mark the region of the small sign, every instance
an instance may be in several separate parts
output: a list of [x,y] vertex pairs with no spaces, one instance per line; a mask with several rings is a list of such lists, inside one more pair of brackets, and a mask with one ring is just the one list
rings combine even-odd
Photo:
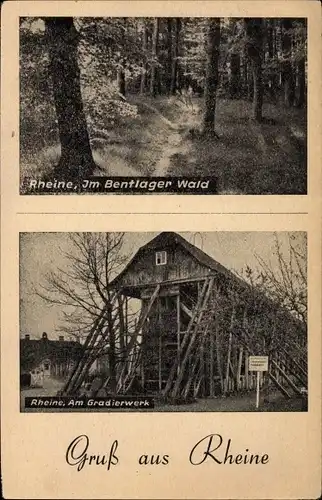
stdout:
[[251,371],[268,371],[268,356],[249,356],[249,365],[248,370]]

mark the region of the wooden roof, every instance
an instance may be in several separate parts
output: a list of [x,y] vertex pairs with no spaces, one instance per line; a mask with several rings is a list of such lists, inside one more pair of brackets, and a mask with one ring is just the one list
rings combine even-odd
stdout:
[[[121,282],[123,277],[134,263],[141,258],[144,258],[145,252],[162,250],[167,248],[180,246],[184,248],[193,258],[197,260],[199,264],[205,267],[209,270],[209,275],[215,273],[225,277],[234,286],[241,291],[248,291],[251,293],[255,293],[251,286],[244,280],[240,278],[221,264],[200,249],[189,242],[179,234],[174,232],[162,232],[139,249],[118,276],[111,282],[111,286],[117,286]],[[303,323],[288,311],[281,306],[281,312],[292,322],[303,327],[304,327]],[[268,307],[273,307],[274,301],[261,292],[255,291],[256,295],[264,301]],[[135,286],[130,286],[131,290],[135,288]]]
[[248,284],[243,280],[239,278],[231,271],[226,268],[214,259],[197,247],[187,241],[187,240],[177,233],[173,232],[162,232],[146,244],[139,248],[139,249],[118,276],[113,280],[112,285],[117,285],[132,265],[139,259],[144,256],[144,252],[151,250],[157,251],[172,247],[181,246],[201,265],[209,269],[210,273],[213,271],[227,277],[237,285],[244,287],[242,288],[248,287]]

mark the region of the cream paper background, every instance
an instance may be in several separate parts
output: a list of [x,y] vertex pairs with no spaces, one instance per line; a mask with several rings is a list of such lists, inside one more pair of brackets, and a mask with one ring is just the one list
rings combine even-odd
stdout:
[[[162,2],[109,2],[7,2],[2,9],[1,157],[1,279],[1,460],[4,498],[42,499],[81,499],[128,498],[157,499],[165,498],[218,499],[317,499],[321,492],[321,176],[320,172],[321,102],[321,62],[320,37],[321,13],[318,1],[280,1]],[[73,231],[83,231],[242,231],[308,231],[309,349],[309,411],[301,413],[132,413],[50,413],[19,413],[19,231]],[[309,196],[175,196],[171,195],[121,196],[19,196],[19,117],[18,16],[43,16],[47,15],[118,16],[219,16],[308,17],[308,56],[309,66],[308,98]],[[232,439],[232,449],[241,454],[247,448],[254,453],[267,453],[271,458],[267,465],[219,465],[209,461],[199,466],[192,466],[187,459],[192,448],[201,438],[213,433],[221,434],[225,440]],[[81,433],[90,436],[90,453],[106,454],[115,438],[119,441],[119,464],[108,472],[104,466],[87,466],[80,472],[66,464],[65,455],[68,444]],[[143,454],[169,454],[170,460],[167,466],[139,466],[138,457]]]

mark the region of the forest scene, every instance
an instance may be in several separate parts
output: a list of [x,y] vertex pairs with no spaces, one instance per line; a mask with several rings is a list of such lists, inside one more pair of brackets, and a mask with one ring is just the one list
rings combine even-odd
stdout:
[[306,194],[307,174],[306,160],[307,42],[306,20],[301,18],[74,18],[28,18],[20,18],[20,152],[21,194],[28,194],[26,179],[82,179],[89,176],[160,177],[217,177],[219,194]]

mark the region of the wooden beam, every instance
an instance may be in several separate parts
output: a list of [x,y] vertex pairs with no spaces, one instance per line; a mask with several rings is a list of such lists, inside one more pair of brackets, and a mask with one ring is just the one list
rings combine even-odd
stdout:
[[280,391],[285,396],[289,399],[291,398],[291,396],[287,391],[278,381],[270,371],[268,373],[269,377]]
[[[180,363],[181,361],[181,354],[184,350],[189,341],[190,332],[193,330],[195,322],[195,318],[198,316],[202,302],[202,300],[209,284],[208,280],[205,279],[203,287],[202,292],[199,296],[196,306],[194,310],[193,316],[190,321],[187,329],[181,342],[180,347]],[[169,393],[172,384],[174,380],[175,375],[177,371],[177,361],[171,367],[167,383],[163,393],[165,397]],[[182,365],[179,369],[182,370]]]
[[249,387],[249,366],[248,368],[249,362],[249,356],[247,351],[245,349],[245,378],[246,388],[248,391]]
[[209,391],[210,397],[214,397],[214,331],[213,326],[209,331],[209,348],[210,352],[209,361]]
[[193,313],[185,304],[181,302],[180,305],[181,309],[191,318],[192,318]]
[[[134,332],[130,341],[127,346],[127,356],[129,355],[133,348],[137,340],[137,338],[146,321],[148,317],[152,307],[160,290],[160,285],[157,285],[151,297],[149,302],[142,310],[137,324]],[[117,387],[119,391],[125,383],[127,378],[129,374],[122,380],[124,376],[126,369],[126,364],[125,362],[119,380],[118,387]],[[144,343],[144,338],[143,341]]]
[[218,328],[219,330],[218,323],[218,318],[216,315],[215,322],[215,339],[216,357],[217,369],[220,380],[221,391],[223,394],[224,385],[222,369],[221,359],[221,347]]
[[307,376],[308,378],[307,370],[304,369],[291,355],[283,346],[281,349],[283,353],[287,356],[298,369],[307,380]]
[[239,354],[237,370],[237,390],[241,389],[240,388],[240,384],[241,370],[242,366],[243,352],[243,347],[242,345],[239,349]]
[[174,398],[177,394],[184,375],[184,370],[187,363],[193,347],[203,316],[204,312],[207,307],[214,281],[211,277],[206,285],[206,288],[203,288],[198,300],[200,309],[197,313],[197,320],[194,328],[191,333],[190,340],[183,358],[181,362],[181,369],[173,388],[172,395]]
[[282,368],[273,360],[271,360],[272,365],[281,373],[286,380],[296,393],[296,394],[301,395],[301,392],[294,383],[288,376]]
[[180,307],[181,305],[180,294],[178,294],[176,300],[177,320],[177,365],[178,365],[177,369],[177,373],[179,373],[180,369],[180,326],[181,328],[180,322],[181,324]]
[[158,381],[159,391],[161,391],[162,387],[162,336],[161,319],[160,300],[158,302],[158,317],[159,337],[159,344],[158,363]]
[[233,307],[231,315],[229,334],[228,349],[227,358],[226,373],[224,385],[224,394],[225,396],[228,390],[229,374],[229,370],[231,361],[230,360],[231,356],[232,340],[232,330],[234,322],[235,316],[235,308]]
[[67,395],[72,393],[75,387],[84,373],[88,364],[88,360],[90,356],[90,350],[94,345],[98,337],[101,332],[103,327],[106,320],[105,316],[106,312],[106,308],[104,307],[95,321],[88,335],[85,340],[83,347],[83,354],[79,362],[75,365],[74,369],[66,383],[62,391],[62,395]]

